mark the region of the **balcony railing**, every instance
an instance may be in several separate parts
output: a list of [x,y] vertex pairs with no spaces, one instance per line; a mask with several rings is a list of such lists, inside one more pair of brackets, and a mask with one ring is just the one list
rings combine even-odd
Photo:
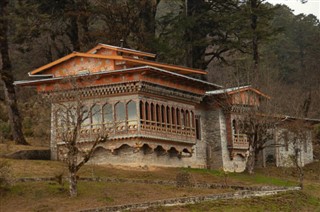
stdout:
[[[80,134],[80,138],[87,139],[93,138],[97,135],[101,134],[104,129],[110,138],[132,135],[137,135],[157,137],[160,139],[170,140],[171,139],[174,141],[195,142],[196,136],[195,128],[187,126],[182,125],[178,125],[167,123],[158,123],[154,121],[146,120],[131,120],[127,121],[112,122],[101,124],[94,124],[88,125],[81,127]],[[68,130],[61,127],[56,129],[56,138],[59,140],[68,133],[71,133],[71,129]]]
[[232,148],[235,149],[247,149],[249,148],[249,144],[247,135],[245,134],[235,134],[234,136],[233,134]]
[[193,127],[183,125],[179,125],[167,123],[161,123],[153,121],[147,120],[141,120],[140,125],[140,130],[141,134],[158,136],[159,137],[168,139],[181,140],[192,142],[194,142],[196,137],[195,130],[195,128]]

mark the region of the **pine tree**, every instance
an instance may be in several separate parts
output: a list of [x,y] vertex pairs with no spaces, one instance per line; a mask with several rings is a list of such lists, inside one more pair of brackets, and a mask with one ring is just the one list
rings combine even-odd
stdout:
[[9,0],[4,0],[0,2],[0,30],[1,34],[0,39],[2,66],[0,70],[0,76],[4,86],[5,96],[6,103],[8,107],[8,112],[9,118],[11,125],[13,138],[16,144],[29,145],[25,139],[22,131],[22,127],[20,114],[18,108],[15,89],[13,84],[14,80],[12,72],[12,67],[9,52],[8,29],[9,29],[8,16],[8,6]]

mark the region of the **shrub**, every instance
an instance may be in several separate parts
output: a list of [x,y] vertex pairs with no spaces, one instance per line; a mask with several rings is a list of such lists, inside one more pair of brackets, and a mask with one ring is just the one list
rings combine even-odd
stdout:
[[176,185],[178,188],[185,187],[191,187],[195,185],[195,183],[192,179],[192,177],[190,173],[185,171],[183,171],[179,172],[176,176]]
[[0,120],[0,137],[2,137],[4,139],[12,139],[11,128],[10,124],[6,122],[1,122]]
[[29,137],[33,136],[33,132],[32,127],[33,129],[33,124],[31,118],[29,117],[25,117],[23,121],[23,129],[24,127],[23,131],[25,136]]
[[8,162],[6,161],[0,161],[0,191],[4,191],[8,189],[10,186],[12,182],[11,168]]

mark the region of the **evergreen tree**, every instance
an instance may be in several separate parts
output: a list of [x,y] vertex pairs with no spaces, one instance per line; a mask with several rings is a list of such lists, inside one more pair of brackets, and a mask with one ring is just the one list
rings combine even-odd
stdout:
[[8,8],[9,0],[4,0],[0,2],[0,33],[1,31],[0,40],[0,47],[2,66],[0,70],[0,76],[3,83],[5,93],[5,97],[6,103],[8,107],[8,112],[9,118],[11,125],[13,138],[16,144],[29,145],[25,139],[22,131],[22,127],[20,114],[18,108],[15,89],[13,84],[14,80],[12,72],[12,67],[9,52],[9,43],[8,39],[9,23],[8,17],[9,13],[8,14],[9,6]]

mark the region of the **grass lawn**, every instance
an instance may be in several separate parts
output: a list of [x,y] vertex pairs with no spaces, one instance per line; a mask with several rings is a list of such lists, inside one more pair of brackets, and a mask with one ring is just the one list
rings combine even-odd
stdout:
[[314,211],[312,212],[320,211],[320,203],[319,198],[314,197],[309,195],[304,192],[290,192],[278,195],[265,197],[257,197],[248,199],[234,200],[230,200],[210,201],[197,204],[181,206],[169,207],[164,207],[154,208],[146,210],[140,210],[151,212],[161,211],[165,212],[168,211],[191,212],[224,211],[222,212],[228,211],[232,212],[235,211],[239,212],[256,211],[286,211],[290,212],[295,211]]
[[203,194],[220,193],[229,191],[231,190],[214,189],[203,189],[181,188],[177,188],[174,186],[152,185],[141,184],[119,183],[91,182],[85,182],[81,181],[79,184],[79,196],[75,198],[69,198],[67,184],[62,186],[54,182],[38,182],[18,183],[11,187],[10,191],[2,194],[0,201],[0,211],[71,211],[98,207],[142,202],[178,197],[190,196]]
[[[162,199],[227,192],[231,189],[212,189],[178,188],[174,186],[160,185],[121,183],[93,182],[89,182],[79,181],[79,196],[76,198],[69,198],[68,193],[68,184],[60,185],[56,182],[34,182],[16,183],[11,186],[9,190],[0,193],[0,212],[5,211],[71,211],[90,208],[123,204],[137,203]],[[183,172],[188,172],[191,176],[191,180],[195,183],[201,182],[234,185],[253,186],[262,185],[285,186],[296,186],[297,184],[294,169],[282,169],[271,167],[270,168],[258,169],[254,175],[250,175],[243,173],[227,173],[217,170],[194,169],[188,168],[170,168],[140,167],[134,168],[106,165],[101,166],[97,165],[85,165],[79,173],[79,177],[105,177],[133,179],[164,180],[175,180],[178,173]],[[320,211],[320,168],[320,161],[316,163],[309,165],[305,168],[305,187],[303,191],[295,192],[290,192],[275,196],[254,198],[242,200],[226,200],[205,202],[200,204],[171,207],[163,207],[145,210],[146,211]],[[0,162],[6,161],[10,165],[11,174],[14,178],[27,177],[54,177],[60,175],[67,176],[67,170],[64,163],[57,161],[25,160],[17,160],[0,158]],[[0,153],[12,152],[15,146],[0,146]]]

